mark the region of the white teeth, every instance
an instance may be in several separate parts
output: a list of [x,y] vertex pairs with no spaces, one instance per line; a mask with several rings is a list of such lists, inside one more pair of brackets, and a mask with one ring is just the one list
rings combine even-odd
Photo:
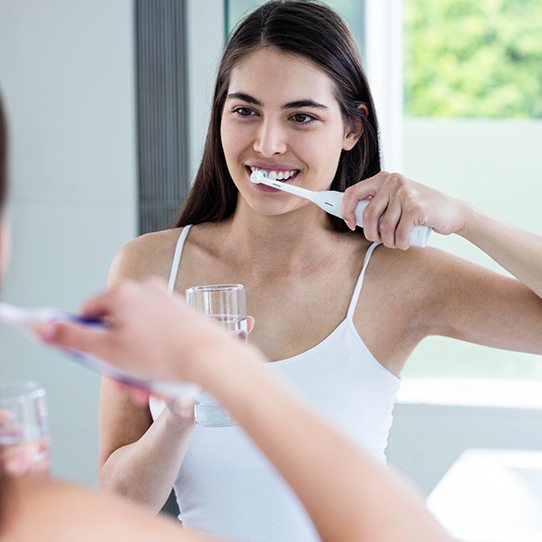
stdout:
[[251,172],[260,171],[264,173],[269,179],[276,180],[286,180],[290,178],[295,176],[300,171],[293,169],[294,170],[284,171],[267,170],[251,166],[250,165]]
[[283,179],[286,180],[291,177],[292,177],[296,174],[296,170],[289,170],[291,171],[284,172],[284,174]]

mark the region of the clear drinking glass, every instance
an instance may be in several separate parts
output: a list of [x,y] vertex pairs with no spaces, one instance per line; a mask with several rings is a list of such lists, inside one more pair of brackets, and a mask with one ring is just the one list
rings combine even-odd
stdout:
[[0,381],[0,468],[10,475],[43,474],[49,475],[51,463],[50,459],[48,421],[46,398],[45,390],[37,382],[24,380]]
[[[186,301],[190,306],[214,319],[222,325],[225,330],[235,335],[242,340],[246,340],[247,332],[246,299],[244,286],[240,284],[232,284],[228,285],[210,285],[193,287],[186,290]],[[200,426],[215,427],[223,427],[237,425],[231,417],[211,395],[202,391],[196,398],[195,405],[195,420]]]

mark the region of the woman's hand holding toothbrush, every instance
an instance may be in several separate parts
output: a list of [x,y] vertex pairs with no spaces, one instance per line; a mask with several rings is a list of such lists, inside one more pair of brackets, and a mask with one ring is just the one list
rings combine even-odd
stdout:
[[342,215],[349,228],[355,229],[355,210],[360,200],[371,198],[363,213],[364,235],[370,241],[382,242],[386,247],[406,250],[410,246],[409,237],[413,228],[418,225],[428,226],[438,233],[445,235],[461,232],[465,225],[470,207],[465,203],[424,185],[411,180],[397,173],[380,172],[376,175],[347,188],[343,200]]

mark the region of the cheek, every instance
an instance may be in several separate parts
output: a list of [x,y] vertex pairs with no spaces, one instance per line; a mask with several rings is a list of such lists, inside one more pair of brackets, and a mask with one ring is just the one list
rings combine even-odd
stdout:
[[227,119],[223,115],[221,119],[220,128],[220,134],[222,146],[225,150],[230,147],[232,138],[232,133],[231,126]]
[[247,145],[248,138],[247,133],[247,129],[235,123],[223,119],[221,125],[221,139],[224,152],[227,161],[231,160],[235,160],[242,151]]
[[343,133],[337,130],[330,130],[320,134],[314,138],[299,138],[297,142],[297,147],[300,153],[302,152],[305,157],[312,162],[320,165],[320,167],[335,169],[342,151],[343,139]]

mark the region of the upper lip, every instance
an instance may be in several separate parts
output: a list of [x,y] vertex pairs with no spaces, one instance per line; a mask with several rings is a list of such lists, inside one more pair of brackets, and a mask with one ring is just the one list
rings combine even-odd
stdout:
[[266,164],[256,162],[258,163],[247,163],[246,166],[264,170],[269,171],[288,171],[295,170],[299,171],[301,169],[293,165],[283,164]]

